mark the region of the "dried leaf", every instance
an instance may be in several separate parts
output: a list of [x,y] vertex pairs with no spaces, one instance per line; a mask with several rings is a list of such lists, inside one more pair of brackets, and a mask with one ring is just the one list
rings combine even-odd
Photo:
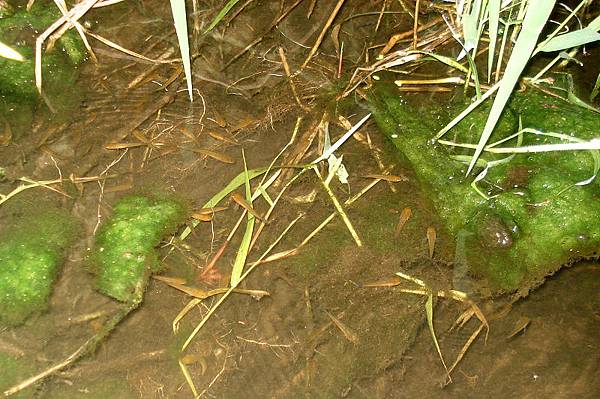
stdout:
[[436,239],[436,229],[432,226],[431,226],[427,228],[427,234],[426,232],[427,237],[429,253],[429,258],[432,259],[434,254]]
[[230,144],[239,145],[239,142],[234,138],[233,137],[226,134],[222,134],[218,132],[214,131],[208,131],[208,134],[215,139],[221,141],[225,142]]
[[397,237],[400,233],[406,223],[410,218],[412,216],[412,212],[411,208],[407,207],[405,207],[402,211],[400,215],[399,221],[396,227],[394,235]]
[[200,148],[201,149],[195,149],[192,151],[200,154],[205,155],[221,162],[231,164],[235,163],[234,159],[228,155],[214,151]]
[[409,179],[402,175],[395,175],[375,174],[367,174],[360,177],[374,179],[378,179],[391,182],[398,182],[409,181],[407,180]]

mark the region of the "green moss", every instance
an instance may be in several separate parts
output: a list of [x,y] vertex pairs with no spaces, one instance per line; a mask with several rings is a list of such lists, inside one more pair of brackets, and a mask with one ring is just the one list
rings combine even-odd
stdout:
[[69,215],[57,212],[48,212],[42,215],[29,216],[20,220],[19,225],[5,228],[4,233],[0,240],[0,298],[0,323],[10,325],[16,325],[21,323],[32,314],[44,310],[61,263],[63,251],[70,243],[74,236],[75,226]]
[[162,198],[152,198],[141,196],[130,196],[122,199],[115,205],[113,216],[101,229],[96,238],[94,258],[97,273],[96,285],[99,291],[119,301],[128,302],[134,299],[133,295],[137,287],[141,284],[145,285],[150,274],[159,270],[160,266],[155,248],[159,244],[162,237],[171,232],[184,221],[186,210],[182,203],[174,199]]
[[[0,113],[7,119],[16,135],[23,130],[40,101],[40,97],[35,86],[34,69],[34,58],[35,39],[49,26],[61,16],[60,11],[52,4],[40,4],[36,2],[31,11],[21,10],[6,18],[0,18],[0,37],[4,43],[9,45],[24,57],[25,61],[15,61],[0,57]],[[43,91],[48,101],[56,112],[66,111],[78,103],[78,95],[72,89],[78,74],[77,67],[86,57],[85,49],[81,40],[74,30],[68,30],[56,43],[54,49],[43,52],[42,61]]]
[[[447,148],[431,143],[430,138],[461,109],[441,111],[437,106],[417,110],[387,88],[375,90],[371,96],[371,103],[376,120],[383,131],[409,160],[449,232],[456,236],[462,231],[469,231],[466,249],[467,262],[472,274],[484,279],[492,292],[525,290],[537,284],[564,264],[585,256],[591,256],[600,245],[600,186],[597,179],[586,186],[574,186],[579,182],[593,175],[593,159],[589,152],[556,152],[539,154],[517,155],[510,163],[492,168],[479,188],[492,198],[487,200],[470,187],[470,181],[464,179],[466,166],[450,159],[450,155],[463,155],[469,153],[458,151],[449,153]],[[518,130],[518,116],[525,127],[587,139],[597,137],[600,118],[597,114],[534,90],[514,94],[495,131],[490,142],[504,138]],[[487,117],[485,106],[458,124],[447,136],[458,142],[475,142]],[[523,145],[543,144],[557,141],[541,135],[525,135]],[[484,154],[484,158],[489,161],[505,156]],[[505,144],[509,146],[517,145],[514,139]]]

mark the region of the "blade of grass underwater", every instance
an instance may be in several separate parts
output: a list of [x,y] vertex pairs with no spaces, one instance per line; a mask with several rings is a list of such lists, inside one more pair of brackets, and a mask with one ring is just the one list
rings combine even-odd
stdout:
[[188,29],[187,24],[185,4],[185,0],[170,0],[171,8],[177,37],[179,45],[185,74],[187,83],[188,94],[191,102],[193,102],[193,90],[192,85],[191,64],[189,50]]
[[246,170],[242,172],[232,179],[229,184],[218,193],[211,198],[202,208],[211,208],[216,206],[220,201],[226,197],[232,192],[243,184],[245,184],[246,180],[251,180],[265,173],[270,168],[264,167],[260,168],[252,169],[246,171]]
[[496,96],[480,138],[479,142],[467,171],[468,176],[471,172],[477,159],[483,150],[509,98],[512,93],[513,89],[530,58],[535,47],[539,36],[549,17],[556,0],[539,0],[534,3],[530,3],[526,12],[521,30],[514,46],[502,79]]
[[588,28],[585,28],[557,36],[552,39],[538,50],[542,52],[552,52],[567,49],[600,40],[600,33]]
[[455,126],[463,119],[472,111],[484,101],[492,95],[500,86],[500,82],[498,82],[482,95],[482,97],[473,102],[464,110],[449,123],[436,134],[433,140],[439,140],[443,136],[451,129]]
[[575,105],[583,108],[600,114],[600,110],[580,99],[575,93],[575,84],[572,75],[568,74],[565,74],[565,88],[561,90],[566,90],[567,93],[566,100],[571,103]]
[[[267,167],[263,167],[242,172],[230,181],[227,186],[216,194],[206,203],[201,208],[212,208],[219,204],[218,203],[243,184],[244,184],[247,176],[249,180],[251,180],[267,172],[271,168]],[[191,232],[191,227],[187,226],[180,235],[179,239],[184,240]],[[199,222],[194,220],[192,223],[192,227],[197,226]]]
[[215,26],[219,24],[221,21],[227,14],[239,1],[240,0],[230,0],[219,12],[215,17],[211,23],[206,29],[203,34],[205,34],[212,30]]
[[[554,39],[567,25],[572,18],[576,17],[576,15],[582,7],[586,5],[589,2],[586,0],[582,0],[570,13],[567,17],[562,20],[553,31],[549,34],[547,38],[542,41],[537,47],[534,53],[535,55],[542,48],[550,41]],[[586,27],[596,31],[600,29],[600,17],[597,17]]]
[[452,58],[437,54],[427,51],[415,50],[408,53],[418,53],[426,55],[436,60],[456,69],[464,73],[468,73],[468,69],[458,62],[453,59]]
[[[255,216],[248,212],[247,213],[247,222],[245,232],[237,252],[236,257],[234,262],[230,279],[230,286],[235,288],[241,279],[242,274],[246,261],[253,233],[255,221]],[[250,185],[250,183],[244,151],[242,149],[242,154],[244,162],[245,191],[246,201],[252,206],[252,195]]]
[[599,73],[596,80],[595,84],[591,92],[590,97],[590,101],[593,101],[598,95],[600,91],[600,73]]
[[472,55],[469,53],[467,53],[466,56],[470,67],[467,75],[467,79],[465,79],[465,91],[467,88],[470,80],[469,75],[472,77],[476,92],[476,99],[482,99],[481,88],[477,68]]
[[488,65],[487,82],[489,83],[491,79],[494,57],[495,59],[495,49],[498,36],[499,22],[499,17],[501,4],[501,0],[490,0],[488,6],[489,22],[488,26],[489,34]]
[[435,332],[433,322],[433,293],[429,292],[426,303],[426,313],[428,325],[435,346],[442,363],[448,378],[451,382],[451,378],[449,374],[448,369],[444,360]]
[[18,61],[24,61],[24,58],[18,52],[2,42],[0,42],[0,57],[2,57],[13,60]]
[[567,100],[573,104],[593,112],[600,113],[600,110],[597,109],[591,105],[587,104],[586,102],[582,100],[573,93],[573,91],[569,91],[567,95]]

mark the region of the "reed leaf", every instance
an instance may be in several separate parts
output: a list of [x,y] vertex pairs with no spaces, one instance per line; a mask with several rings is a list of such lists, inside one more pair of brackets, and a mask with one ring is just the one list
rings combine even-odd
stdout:
[[536,45],[538,38],[550,15],[556,0],[539,0],[534,3],[530,3],[525,14],[521,31],[519,34],[508,62],[506,69],[496,96],[480,138],[479,142],[467,171],[467,175],[470,174],[477,160],[484,148],[511,94],[513,89],[530,58]]
[[191,69],[191,61],[189,51],[189,46],[188,31],[185,4],[185,0],[170,0],[171,8],[173,16],[174,24],[179,45],[185,74],[187,83],[187,88],[190,102],[193,102],[193,93]]

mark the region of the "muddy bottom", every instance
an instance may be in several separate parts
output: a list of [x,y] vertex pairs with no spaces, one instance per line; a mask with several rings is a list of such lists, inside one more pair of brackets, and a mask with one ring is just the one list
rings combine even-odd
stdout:
[[[358,398],[598,397],[600,385],[596,377],[600,355],[600,264],[585,262],[559,272],[528,297],[511,305],[505,300],[473,300],[489,321],[489,336],[474,316],[460,329],[450,329],[459,316],[473,307],[468,302],[433,296],[431,303],[435,331],[446,366],[451,367],[467,343],[468,348],[448,378],[434,344],[426,316],[427,294],[464,286],[465,276],[453,269],[455,240],[447,236],[410,170],[390,150],[372,122],[342,147],[349,183],[333,179],[329,186],[337,201],[343,204],[365,189],[361,197],[344,207],[348,220],[342,220],[330,194],[312,169],[285,186],[300,170],[286,167],[277,183],[267,190],[271,202],[286,189],[247,258],[246,268],[268,250],[279,257],[256,268],[239,288],[268,291],[262,298],[233,292],[182,350],[183,345],[222,294],[195,302],[174,326],[175,319],[193,297],[152,278],[140,307],[123,320],[91,353],[15,396],[28,398]],[[70,248],[46,311],[30,319],[24,326],[0,330],[0,355],[17,359],[18,367],[5,362],[15,375],[0,386],[3,390],[66,359],[99,330],[121,305],[95,291],[88,257],[98,227],[110,217],[113,204],[127,193],[170,193],[184,199],[195,212],[246,168],[266,167],[282,152],[275,165],[307,163],[321,154],[325,121],[333,142],[345,132],[342,116],[354,124],[367,113],[358,97],[341,106],[333,101],[340,82],[334,80],[338,66],[333,39],[329,38],[297,82],[295,98],[274,47],[284,47],[290,63],[299,67],[308,50],[295,44],[312,45],[331,10],[331,2],[302,2],[275,30],[229,68],[223,66],[269,26],[282,10],[274,5],[246,9],[230,27],[204,37],[203,52],[195,57],[195,101],[190,105],[177,64],[155,66],[130,59],[112,49],[103,48],[104,63],[87,66],[80,79],[84,100],[65,122],[48,119],[41,110],[30,134],[16,135],[0,152],[6,179],[0,181],[0,193],[7,194],[18,186],[21,175],[39,181],[63,178],[63,183],[27,189],[0,205],[0,221],[15,222],[25,212],[54,207],[69,209],[81,227],[78,241]],[[198,224],[184,240],[178,239],[184,228],[160,244],[161,276],[175,277],[204,292],[228,286],[246,218],[213,268],[206,270],[245,210],[227,196],[221,204],[228,208],[206,223],[190,217],[187,225]],[[139,48],[157,32],[173,38],[168,4],[153,2],[154,7],[119,8],[119,26],[104,25],[105,33],[126,47]],[[361,38],[377,24],[377,12],[372,20],[350,19],[341,34]],[[157,58],[173,45],[160,39],[146,54]],[[349,2],[345,16],[371,11],[363,2]],[[348,43],[348,60],[358,56],[365,42]],[[259,215],[265,215],[269,202],[261,198],[252,205]],[[123,21],[139,21],[139,29],[132,33]],[[315,25],[305,29],[309,11]],[[382,180],[380,174],[394,175],[394,181]],[[390,31],[397,21],[384,21]],[[326,165],[317,169],[326,178]],[[313,233],[332,214],[331,221]],[[415,279],[399,278],[397,271]],[[398,220],[410,213],[403,226]],[[307,113],[298,103],[311,107]]]

